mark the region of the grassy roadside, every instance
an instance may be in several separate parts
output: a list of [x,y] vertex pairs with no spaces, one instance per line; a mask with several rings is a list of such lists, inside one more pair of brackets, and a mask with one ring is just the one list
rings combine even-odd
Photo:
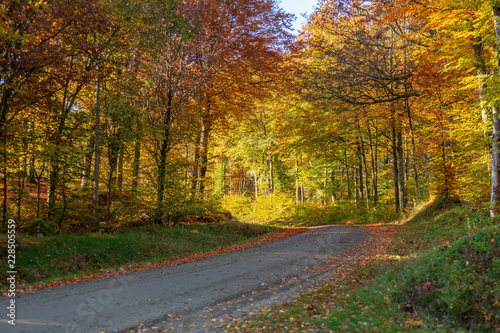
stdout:
[[[278,228],[232,222],[206,224],[191,224],[170,228],[158,225],[138,227],[111,234],[58,235],[39,238],[21,234],[17,234],[16,265],[20,282],[25,285],[33,285],[66,278],[70,276],[79,276],[108,269],[117,268],[137,263],[156,262],[170,258],[234,245],[280,230]],[[0,258],[6,265],[7,261],[7,250],[6,237],[1,237],[0,250]],[[2,276],[8,270],[1,270],[0,275],[0,289],[5,289],[6,276]]]
[[287,304],[268,307],[245,319],[227,324],[227,332],[280,332],[284,330],[293,332],[324,331],[343,332],[493,332],[500,331],[500,233],[497,221],[491,222],[485,209],[466,204],[433,203],[422,208],[419,212],[398,226],[399,233],[395,236],[387,253],[378,260],[362,266],[346,278],[333,285],[327,285],[320,289],[306,294]]

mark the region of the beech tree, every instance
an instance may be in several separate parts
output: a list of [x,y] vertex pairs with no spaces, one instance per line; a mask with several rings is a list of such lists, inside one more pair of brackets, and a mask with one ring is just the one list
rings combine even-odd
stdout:
[[223,122],[228,113],[241,113],[251,108],[251,100],[267,93],[284,75],[284,53],[292,37],[288,30],[291,26],[291,17],[282,11],[274,0],[242,1],[237,2],[213,1],[200,2],[196,21],[199,26],[196,37],[195,67],[201,78],[196,101],[199,114],[200,130],[197,138],[193,179],[197,182],[196,189],[202,195],[207,169],[210,131],[217,122]]

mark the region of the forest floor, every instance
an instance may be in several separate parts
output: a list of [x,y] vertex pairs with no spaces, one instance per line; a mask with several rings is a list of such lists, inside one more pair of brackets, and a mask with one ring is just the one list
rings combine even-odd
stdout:
[[[196,242],[187,247],[214,245],[215,234],[229,233],[220,238],[222,242],[239,242],[168,259],[127,265],[114,269],[99,270],[79,277],[53,279],[49,282],[26,285],[17,300],[19,331],[5,325],[7,320],[0,320],[0,331],[5,332],[55,332],[59,331],[92,332],[203,332],[207,331],[250,332],[471,332],[500,332],[500,284],[500,242],[499,221],[489,219],[486,208],[464,203],[431,202],[409,213],[406,217],[386,224],[354,226],[345,225],[284,229],[234,224],[202,224],[184,228]],[[141,236],[137,241],[155,247],[152,235],[145,239]],[[245,241],[228,238],[235,233],[253,239]],[[216,233],[203,235],[209,239],[195,238],[208,231]],[[185,239],[185,235],[180,233],[176,238]],[[61,248],[59,243],[49,248]],[[66,239],[61,245],[74,241]],[[137,249],[139,254],[148,249]],[[0,303],[9,299],[3,296]]]
[[[310,228],[303,233],[239,251],[226,253],[201,260],[165,267],[160,267],[112,277],[20,294],[16,304],[18,308],[18,326],[7,326],[6,321],[0,321],[0,331],[5,332],[59,332],[72,331],[79,332],[150,331],[162,332],[222,330],[221,326],[228,317],[234,318],[260,307],[286,301],[297,295],[338,279],[368,258],[381,243],[381,229],[389,237],[392,231],[386,227],[325,226]],[[0,301],[5,303],[9,298],[3,297]]]
[[498,219],[490,220],[487,208],[467,203],[450,203],[445,201],[429,202],[412,212],[406,218],[395,221],[394,228],[376,236],[382,239],[375,247],[376,251],[359,266],[351,267],[343,278],[301,295],[288,302],[256,309],[239,318],[228,318],[224,324],[227,332],[445,332],[500,332],[500,224]]

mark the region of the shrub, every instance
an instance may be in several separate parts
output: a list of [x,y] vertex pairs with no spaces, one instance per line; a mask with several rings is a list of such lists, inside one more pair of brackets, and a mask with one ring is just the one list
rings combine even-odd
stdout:
[[481,331],[500,330],[500,287],[498,279],[500,275],[500,231],[496,228],[489,228],[471,236],[467,236],[460,239],[450,247],[441,247],[430,252],[419,260],[405,267],[399,277],[399,290],[393,295],[396,300],[407,308],[414,308],[432,318],[445,321],[453,320],[470,330]]

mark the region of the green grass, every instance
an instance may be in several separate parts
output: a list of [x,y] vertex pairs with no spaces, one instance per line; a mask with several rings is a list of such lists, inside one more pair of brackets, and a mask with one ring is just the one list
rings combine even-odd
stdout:
[[[242,242],[275,230],[275,228],[263,226],[255,226],[232,222],[187,225],[171,228],[158,225],[139,227],[111,234],[58,235],[39,238],[21,234],[17,235],[16,266],[18,270],[18,276],[24,284],[35,284],[69,276],[79,275],[104,269],[115,268],[136,263],[159,261],[168,258],[226,246]],[[7,263],[6,236],[2,235],[1,251],[0,255],[3,262]],[[0,270],[0,288],[5,288],[6,276],[1,276],[8,270]]]
[[357,332],[498,332],[500,328],[500,234],[498,220],[490,221],[486,208],[465,204],[448,204],[441,202],[428,205],[398,228],[400,232],[394,239],[384,259],[362,266],[344,280],[299,297],[291,303],[266,308],[244,321],[231,325],[231,331],[245,331],[260,330],[277,332],[284,329],[295,332],[305,332],[311,329],[318,331]]

